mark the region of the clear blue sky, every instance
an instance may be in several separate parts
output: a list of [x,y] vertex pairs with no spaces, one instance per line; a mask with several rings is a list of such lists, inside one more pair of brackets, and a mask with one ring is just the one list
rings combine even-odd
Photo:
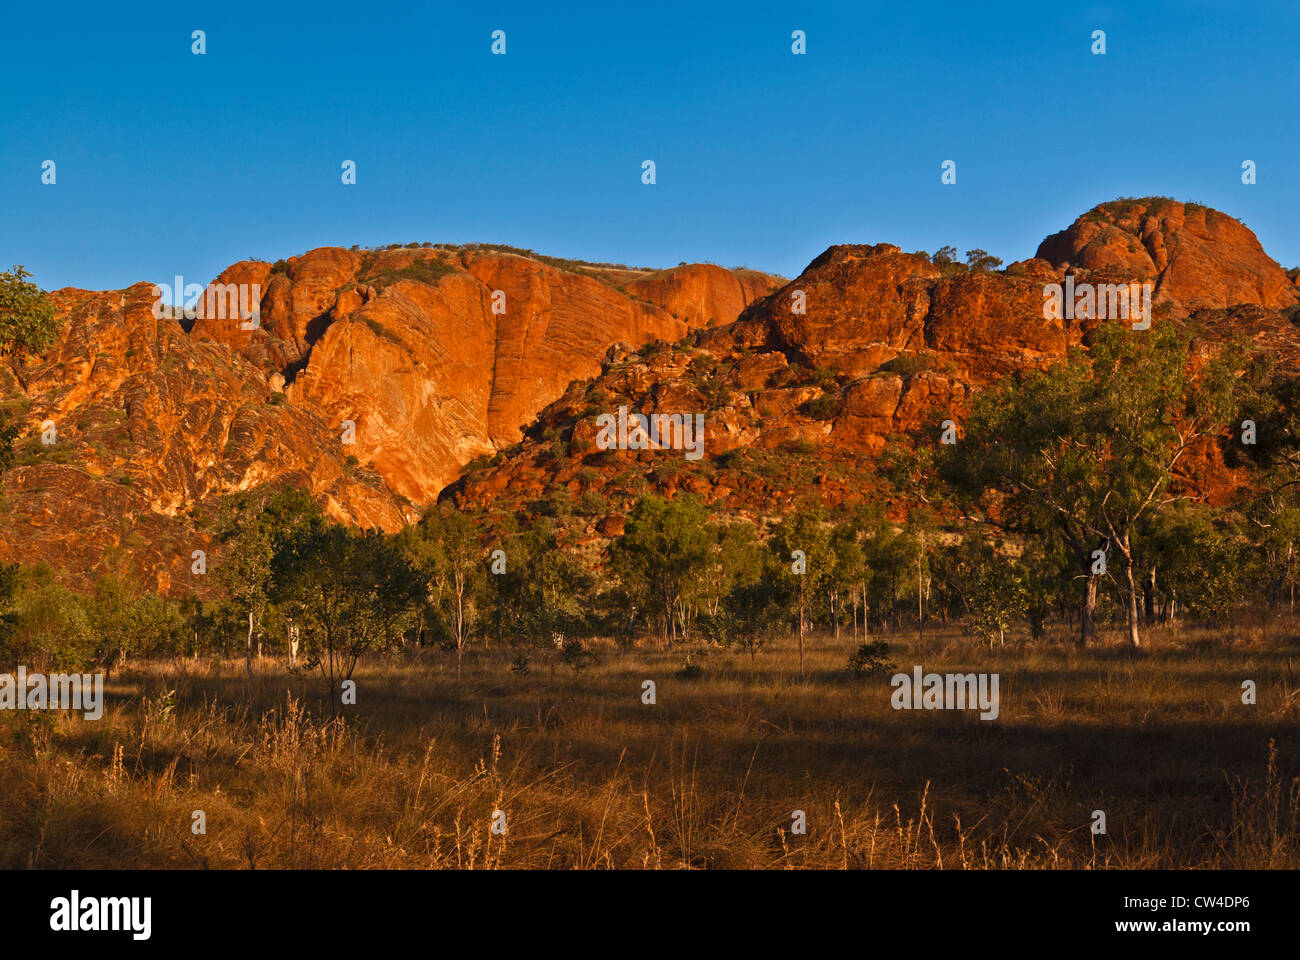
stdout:
[[[274,3],[43,4],[0,1],[0,265],[25,264],[43,287],[118,288],[140,280],[208,281],[227,264],[251,256],[274,260],[318,246],[420,241],[503,242],[561,256],[659,266],[703,259],[794,275],[832,242],[894,242],[908,250],[981,246],[1009,261],[1032,255],[1038,242],[1096,203],[1124,195],[1164,194],[1208,204],[1243,219],[1284,267],[1300,263],[1299,96],[1300,6],[1286,2],[1080,4],[1067,10],[1054,3],[608,3],[310,3],[293,10]],[[940,163],[957,161],[958,184],[940,185]],[[507,31],[507,55],[490,55],[490,33]],[[1092,30],[1106,30],[1108,54],[1090,54]],[[206,30],[207,55],[190,54],[193,29]],[[793,29],[807,31],[807,55],[790,53]],[[341,162],[358,163],[357,185],[340,184]],[[1239,182],[1245,158],[1259,165],[1256,186]],[[57,162],[57,185],[41,185],[41,163]],[[657,185],[640,183],[645,158],[657,163]]]

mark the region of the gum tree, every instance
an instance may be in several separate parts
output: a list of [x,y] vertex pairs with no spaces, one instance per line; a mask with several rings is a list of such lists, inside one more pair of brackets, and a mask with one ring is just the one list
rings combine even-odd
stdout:
[[613,544],[610,551],[610,565],[627,589],[640,591],[659,605],[663,615],[663,636],[666,644],[676,643],[676,622],[674,608],[709,560],[708,512],[704,506],[690,498],[669,501],[648,494],[638,501],[628,515],[623,534]]
[[[1126,602],[1129,645],[1141,646],[1135,562],[1142,521],[1162,504],[1176,499],[1175,472],[1224,433],[1237,406],[1239,354],[1228,348],[1213,357],[1192,354],[1190,340],[1167,323],[1148,331],[1133,331],[1118,323],[1097,328],[1087,353],[1074,350],[1066,361],[1044,371],[1005,381],[975,397],[960,443],[940,447],[936,455],[938,476],[983,511],[986,518],[1006,528],[1039,536],[1060,536],[1088,572],[1096,550],[1119,557],[1119,583]],[[1085,595],[1081,642],[1087,641],[1090,593]]]
[[1278,369],[1271,357],[1259,356],[1243,378],[1245,386],[1238,415],[1234,419],[1234,434],[1224,446],[1225,462],[1230,466],[1250,465],[1256,471],[1255,494],[1244,506],[1247,520],[1256,531],[1266,567],[1266,589],[1270,611],[1276,609],[1286,590],[1292,612],[1295,606],[1295,586],[1298,578],[1297,547],[1300,542],[1300,377]]
[[355,531],[340,525],[303,524],[291,530],[278,544],[273,557],[270,597],[300,624],[307,646],[308,666],[319,668],[334,707],[341,682],[350,679],[359,659],[369,651],[386,647],[407,626],[424,594],[420,576],[412,567],[399,540],[376,530]]
[[[323,513],[308,493],[298,488],[288,487],[270,494],[246,494],[229,501],[218,520],[217,533],[224,545],[223,554],[214,574],[232,602],[243,612],[247,612],[246,671],[251,679],[255,633],[267,610],[272,573],[272,562],[276,551],[291,534],[303,527],[322,528],[326,522]],[[291,650],[297,625],[290,624]]]
[[790,595],[789,578],[784,578],[774,569],[768,568],[755,580],[736,583],[719,604],[717,612],[704,616],[704,633],[713,641],[723,646],[737,645],[748,652],[752,664],[757,652],[767,640],[779,634],[786,626]]
[[473,632],[478,628],[486,569],[485,552],[480,542],[478,525],[473,518],[449,505],[435,505],[422,518],[408,547],[408,553],[424,583],[427,602],[439,631],[456,645],[456,678],[461,676],[463,653]]
[[774,532],[771,542],[775,563],[783,567],[793,579],[790,591],[798,625],[799,675],[804,677],[804,659],[805,637],[811,614],[810,607],[826,595],[834,574],[835,554],[831,546],[830,536],[826,529],[822,511],[817,506],[800,509],[786,517]]

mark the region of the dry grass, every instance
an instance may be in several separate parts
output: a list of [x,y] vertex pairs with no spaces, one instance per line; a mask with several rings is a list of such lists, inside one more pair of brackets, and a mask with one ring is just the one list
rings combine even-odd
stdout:
[[[892,711],[887,678],[853,681],[844,669],[852,640],[812,642],[807,680],[798,681],[792,646],[748,656],[691,648],[705,673],[697,680],[675,677],[686,652],[602,650],[602,662],[577,676],[537,651],[528,677],[510,673],[511,651],[475,651],[457,684],[450,654],[434,653],[371,663],[358,671],[358,705],[331,719],[314,685],[289,678],[280,664],[264,660],[250,683],[236,662],[144,664],[111,679],[108,708],[99,722],[64,714],[0,713],[0,864],[10,867],[412,868],[1013,868],[1300,867],[1297,731],[1300,683],[1291,672],[1297,636],[1275,625],[1270,638],[1223,645],[1201,635],[1159,635],[1139,658],[1114,645],[1081,653],[1061,644],[982,651],[951,632],[927,638],[923,647],[894,638],[898,667],[1001,673],[1001,717],[991,722],[963,712]],[[1241,705],[1243,679],[1258,682],[1259,705]],[[657,681],[657,705],[640,702],[644,679]],[[791,834],[793,811],[806,811],[807,835]],[[1094,809],[1106,812],[1107,835],[1089,830]],[[194,810],[206,812],[207,835],[190,832]],[[497,809],[508,817],[504,836],[489,830]]]

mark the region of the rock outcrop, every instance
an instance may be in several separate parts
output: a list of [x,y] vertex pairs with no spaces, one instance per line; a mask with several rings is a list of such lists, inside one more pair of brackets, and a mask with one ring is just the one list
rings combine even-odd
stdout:
[[[88,577],[117,548],[151,587],[192,590],[191,553],[213,550],[209,525],[224,496],[269,484],[293,483],[312,491],[338,521],[391,530],[414,518],[471,459],[519,440],[522,428],[574,380],[595,375],[610,345],[623,342],[628,350],[656,339],[676,341],[710,318],[672,315],[684,295],[721,312],[714,320],[726,323],[778,280],[704,266],[657,272],[583,264],[484,249],[406,248],[369,252],[322,248],[274,265],[250,260],[232,265],[213,281],[194,320],[156,307],[151,283],[106,293],[67,289],[51,295],[65,326],[59,342],[42,357],[11,359],[3,374],[4,401],[25,428],[15,467],[4,475],[0,515],[0,559],[43,561]],[[57,443],[40,443],[40,425],[53,423]],[[620,288],[644,280],[647,288],[635,295]],[[240,291],[248,301],[250,318],[238,310]]]
[[320,411],[338,429],[353,423],[356,458],[375,467],[397,494],[420,503],[431,501],[468,461],[519,440],[522,428],[573,380],[595,376],[607,347],[620,340],[637,347],[653,340],[675,341],[697,326],[732,322],[747,305],[779,282],[768,275],[698,264],[660,271],[605,268],[488,249],[401,248],[363,254],[337,248],[321,248],[288,260],[280,269],[246,262],[229,268],[215,283],[264,282],[261,323],[258,330],[244,331],[235,319],[196,321],[193,335],[229,344],[253,364],[284,377],[286,396]]
[[[1243,226],[1218,212],[1144,202],[1100,207],[1039,247],[1039,256],[995,272],[974,272],[887,244],[833,246],[811,262],[799,277],[750,307],[730,326],[700,330],[687,343],[610,356],[599,377],[571,389],[542,413],[519,447],[467,471],[443,496],[462,505],[515,509],[583,507],[590,520],[588,534],[602,536],[643,490],[694,492],[723,511],[776,517],[806,496],[837,504],[880,499],[879,459],[890,445],[936,436],[942,419],[960,421],[973,394],[1002,377],[1047,366],[1086,342],[1098,319],[1044,319],[1045,286],[1064,282],[1067,269],[1081,282],[1157,281],[1167,303],[1156,322],[1178,322],[1191,312],[1208,341],[1244,338],[1284,363],[1300,369],[1300,335],[1287,309],[1295,302],[1294,285]],[[704,413],[706,425],[705,457],[691,462],[678,450],[599,450],[594,417],[622,406],[643,413]],[[1202,490],[1221,497],[1234,483],[1214,457],[1197,457],[1184,464]],[[1139,238],[1163,254],[1151,258]]]
[[0,515],[0,557],[26,562],[45,561],[78,577],[90,574],[115,549],[152,585],[164,590],[191,580],[192,551],[213,549],[204,521],[222,496],[271,483],[293,483],[314,492],[336,518],[365,526],[397,527],[416,512],[373,475],[353,470],[327,421],[316,411],[287,403],[269,387],[266,375],[220,343],[188,337],[176,319],[155,317],[151,284],[140,284],[116,293],[61,290],[51,297],[66,319],[62,338],[44,357],[13,361],[4,371],[6,401],[28,431],[18,444],[15,466],[4,475]]
[[1279,265],[1266,254],[1256,236],[1238,220],[1208,207],[1161,198],[1123,199],[1100,205],[1077,219],[1069,228],[1042,241],[1036,255],[1061,269],[1111,270],[1136,280],[1155,282],[1155,302],[1169,304],[1174,315],[1182,316],[1199,309],[1227,308],[1246,303],[1279,310],[1300,302],[1295,283]]

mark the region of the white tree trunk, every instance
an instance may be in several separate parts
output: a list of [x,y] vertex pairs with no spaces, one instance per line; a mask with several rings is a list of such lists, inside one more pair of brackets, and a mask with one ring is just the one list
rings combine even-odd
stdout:
[[250,607],[248,618],[248,633],[246,643],[246,672],[251,681],[253,674],[252,660],[253,656],[254,628],[254,610]]

